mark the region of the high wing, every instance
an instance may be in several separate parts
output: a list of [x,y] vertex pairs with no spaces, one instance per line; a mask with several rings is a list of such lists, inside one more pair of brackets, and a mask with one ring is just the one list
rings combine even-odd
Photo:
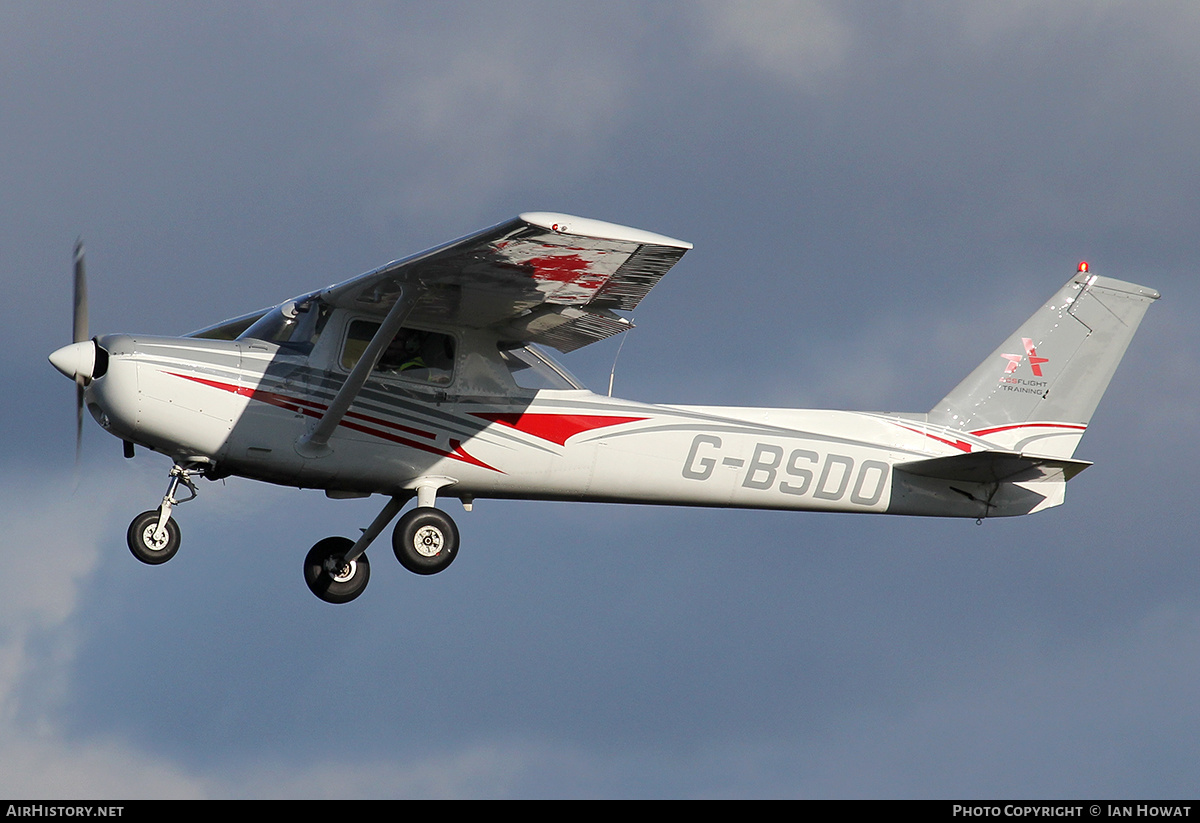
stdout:
[[388,264],[322,291],[322,301],[336,306],[386,315],[402,292],[419,292],[419,300],[408,315],[407,322],[433,322],[473,328],[492,328],[513,341],[540,343],[567,352],[631,328],[632,324],[614,311],[631,311],[692,244],[625,226],[562,214],[531,212],[436,248]]
[[634,309],[645,295],[692,245],[686,242],[624,226],[562,214],[532,212],[438,247],[391,263],[347,281],[268,309],[234,318],[192,333],[191,337],[227,339],[242,334],[274,312],[294,318],[297,306],[317,298],[327,306],[375,314],[381,324],[316,424],[296,442],[297,451],[309,458],[330,454],[329,439],[374,370],[384,350],[405,323],[492,330],[500,340],[522,343],[541,343],[565,353],[631,328],[632,323],[614,312]]

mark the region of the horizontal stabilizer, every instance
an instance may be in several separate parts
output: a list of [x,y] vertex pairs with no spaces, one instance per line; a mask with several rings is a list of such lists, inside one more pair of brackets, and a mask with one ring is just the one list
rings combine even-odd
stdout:
[[1089,466],[1091,462],[1067,459],[1031,456],[1015,452],[994,450],[920,460],[898,464],[893,468],[912,475],[951,481],[982,483],[1025,482],[1056,480],[1067,481]]

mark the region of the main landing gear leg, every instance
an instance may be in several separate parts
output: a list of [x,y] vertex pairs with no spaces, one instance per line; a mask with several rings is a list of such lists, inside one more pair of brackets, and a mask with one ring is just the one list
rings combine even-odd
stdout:
[[331,537],[320,541],[311,548],[305,559],[304,572],[307,585],[318,598],[331,603],[347,603],[360,595],[369,581],[370,569],[365,550],[395,517],[408,500],[407,495],[391,498],[358,540],[353,542],[345,537]]
[[[203,474],[205,468],[175,464],[171,469],[169,483],[159,508],[141,513],[133,519],[127,532],[127,543],[133,555],[142,562],[153,565],[164,563],[171,559],[179,549],[181,538],[179,526],[171,517],[172,507],[193,499],[199,494],[191,476]],[[180,500],[175,497],[181,483],[189,490],[189,496]]]
[[418,574],[429,575],[441,571],[450,565],[457,553],[459,533],[452,519],[434,506],[438,489],[456,483],[452,477],[426,476],[417,480],[408,491],[392,497],[356,542],[344,537],[331,537],[320,541],[309,550],[304,563],[305,583],[319,599],[332,603],[347,603],[358,597],[369,582],[370,568],[365,551],[391,522],[415,493],[418,507],[401,517],[392,535],[394,553],[404,567]]

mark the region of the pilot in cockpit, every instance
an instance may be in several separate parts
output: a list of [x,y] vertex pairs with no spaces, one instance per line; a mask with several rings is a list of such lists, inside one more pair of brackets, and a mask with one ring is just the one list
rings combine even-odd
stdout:
[[426,333],[412,329],[401,329],[380,357],[377,368],[383,371],[395,373],[401,373],[411,369],[425,369],[427,366],[421,354],[423,339]]

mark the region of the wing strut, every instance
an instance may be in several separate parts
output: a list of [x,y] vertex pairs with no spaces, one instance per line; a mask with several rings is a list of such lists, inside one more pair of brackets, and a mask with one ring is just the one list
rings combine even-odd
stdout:
[[332,453],[328,441],[376,366],[383,351],[392,340],[423,295],[423,291],[418,288],[406,286],[387,315],[342,386],[314,428],[296,441],[295,448],[300,455],[307,458],[321,457]]

